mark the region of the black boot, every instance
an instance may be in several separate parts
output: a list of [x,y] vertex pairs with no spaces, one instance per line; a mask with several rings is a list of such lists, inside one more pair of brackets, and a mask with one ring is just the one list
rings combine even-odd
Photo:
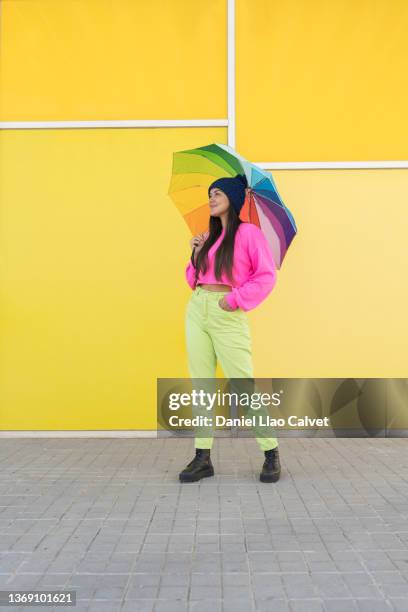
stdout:
[[275,482],[279,480],[281,468],[279,457],[278,447],[264,452],[265,456],[265,460],[260,475],[260,480],[263,482]]
[[196,448],[196,456],[179,475],[179,480],[182,482],[193,482],[205,477],[214,476],[214,470],[210,456],[210,449],[202,449]]

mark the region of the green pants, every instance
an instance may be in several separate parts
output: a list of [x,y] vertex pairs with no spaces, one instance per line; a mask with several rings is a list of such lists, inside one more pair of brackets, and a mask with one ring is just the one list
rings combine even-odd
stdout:
[[[185,324],[188,361],[190,376],[193,380],[193,387],[211,393],[215,393],[215,381],[217,361],[219,361],[226,378],[231,379],[245,378],[241,385],[239,380],[235,381],[241,392],[251,388],[254,392],[253,381],[253,370],[250,331],[246,312],[239,308],[234,311],[226,311],[219,306],[218,301],[227,291],[208,291],[197,285],[187,305]],[[274,431],[264,427],[253,427],[256,439],[262,451],[277,447],[278,442],[276,437],[265,437]],[[196,428],[195,448],[212,448],[213,438],[212,427]],[[204,407],[195,410],[195,415],[203,414],[214,416]],[[256,411],[257,416],[268,414],[264,408]],[[251,416],[255,413],[249,409],[245,417]],[[198,436],[197,431],[202,432],[205,437]]]

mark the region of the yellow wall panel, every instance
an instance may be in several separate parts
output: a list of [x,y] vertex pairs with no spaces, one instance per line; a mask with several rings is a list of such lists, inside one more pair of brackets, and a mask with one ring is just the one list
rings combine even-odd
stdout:
[[[2,132],[0,142],[0,282],[1,286],[0,429],[151,429],[155,427],[157,377],[188,377],[184,330],[184,311],[191,292],[183,276],[190,254],[188,228],[167,194],[173,151],[226,140],[226,129],[182,129],[136,130],[19,130]],[[405,279],[408,259],[406,198],[408,175],[404,170],[352,171],[281,171],[274,174],[281,195],[293,213],[300,230],[287,255],[272,294],[256,310],[249,312],[256,377],[406,377],[408,289]]]
[[226,118],[226,2],[222,0],[148,0],[24,0],[3,0],[2,5],[0,49],[1,71],[0,121],[155,119]]
[[156,378],[160,376],[188,376],[184,343],[183,310],[191,291],[184,278],[184,270],[190,254],[188,227],[167,194],[170,178],[173,150],[203,145],[212,141],[225,141],[227,130],[202,128],[179,130],[25,130],[7,131],[0,134],[0,284],[1,288],[0,419],[0,429],[64,429],[155,428]]
[[408,60],[408,3],[404,0],[236,0],[237,96],[237,142],[242,153],[255,161],[406,160],[408,133],[408,83],[405,77]]

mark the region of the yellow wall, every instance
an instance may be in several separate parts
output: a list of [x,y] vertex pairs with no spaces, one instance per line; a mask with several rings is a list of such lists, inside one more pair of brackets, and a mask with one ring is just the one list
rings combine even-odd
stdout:
[[222,118],[226,116],[226,3],[222,0],[80,0],[2,0],[1,89],[0,116],[3,121],[89,120],[195,118]]
[[407,33],[408,29],[408,3],[404,0],[236,0],[237,8],[237,117],[237,143],[250,159],[261,161],[401,160],[407,158],[408,116],[407,111],[408,85],[405,76],[408,59]]
[[[0,132],[0,337],[0,429],[155,429],[157,377],[188,377],[184,338],[184,311],[190,291],[183,274],[190,253],[188,229],[167,195],[173,151],[227,140],[226,128],[8,130]],[[323,171],[273,171],[280,193],[295,217],[299,231],[287,255],[272,295],[249,315],[253,339],[254,369],[257,377],[406,377],[408,289],[406,284],[408,215],[406,206],[407,170],[327,170]],[[223,48],[220,37],[225,34],[225,2],[134,3],[13,1],[3,2],[2,95],[2,120],[179,118],[226,117],[225,55],[212,54],[207,65],[200,56],[196,65],[191,56],[195,48],[203,56],[202,41],[207,38]],[[237,149],[251,159],[287,160],[283,132],[276,142],[275,131],[291,125],[293,114],[276,121],[272,105],[262,127],[262,139],[249,139],[249,130],[258,112],[251,112],[249,89],[238,94]],[[167,61],[166,50],[171,47],[172,74],[159,73],[166,80],[162,92],[149,75],[151,87],[144,98],[142,67],[136,68],[132,83],[127,80],[139,55],[129,41],[136,28],[149,48]],[[80,86],[101,59],[92,46],[96,40],[108,40],[108,51],[121,69],[107,75],[121,91],[106,99],[100,75],[83,90]],[[156,9],[170,5],[177,34],[147,38],[145,23],[158,15],[160,24],[167,14]],[[305,128],[296,137],[293,159],[316,159],[317,151]],[[33,80],[24,81],[24,55],[18,56],[15,35],[20,39],[20,51],[34,39],[29,57]],[[73,55],[68,74],[60,68],[61,53],[68,40]],[[48,33],[36,64],[34,43],[43,29]],[[87,43],[77,34],[77,22],[85,33],[92,17],[92,39]],[[238,58],[246,43],[242,25],[238,25]],[[237,0],[237,23],[250,6]],[[200,15],[207,10],[220,16],[218,25]],[[355,141],[346,153],[340,146],[340,158],[353,159]],[[119,36],[131,55],[127,58],[114,42]],[[139,26],[135,4],[141,6],[145,21]],[[108,6],[118,7],[113,28]],[[200,20],[193,19],[192,4],[199,8]],[[254,21],[248,22],[248,34],[254,38]],[[397,141],[390,157],[401,156]],[[339,135],[333,119],[334,143]],[[82,47],[73,44],[74,31]],[[152,70],[151,58],[147,59],[147,73]],[[354,9],[347,4],[351,20]]]

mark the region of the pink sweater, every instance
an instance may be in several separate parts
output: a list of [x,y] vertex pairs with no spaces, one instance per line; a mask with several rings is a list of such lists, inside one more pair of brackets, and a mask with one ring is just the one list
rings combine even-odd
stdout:
[[[257,226],[248,222],[242,222],[239,226],[235,237],[233,270],[234,284],[223,274],[220,280],[215,279],[214,270],[215,253],[222,241],[225,233],[225,228],[208,253],[208,271],[203,275],[201,271],[198,277],[198,283],[217,284],[225,284],[233,287],[231,292],[227,293],[226,300],[233,310],[239,308],[245,311],[251,310],[264,300],[272,290],[276,283],[277,276],[275,263],[268,243],[261,229]],[[187,281],[191,288],[194,289],[195,268],[190,259],[185,272]]]

